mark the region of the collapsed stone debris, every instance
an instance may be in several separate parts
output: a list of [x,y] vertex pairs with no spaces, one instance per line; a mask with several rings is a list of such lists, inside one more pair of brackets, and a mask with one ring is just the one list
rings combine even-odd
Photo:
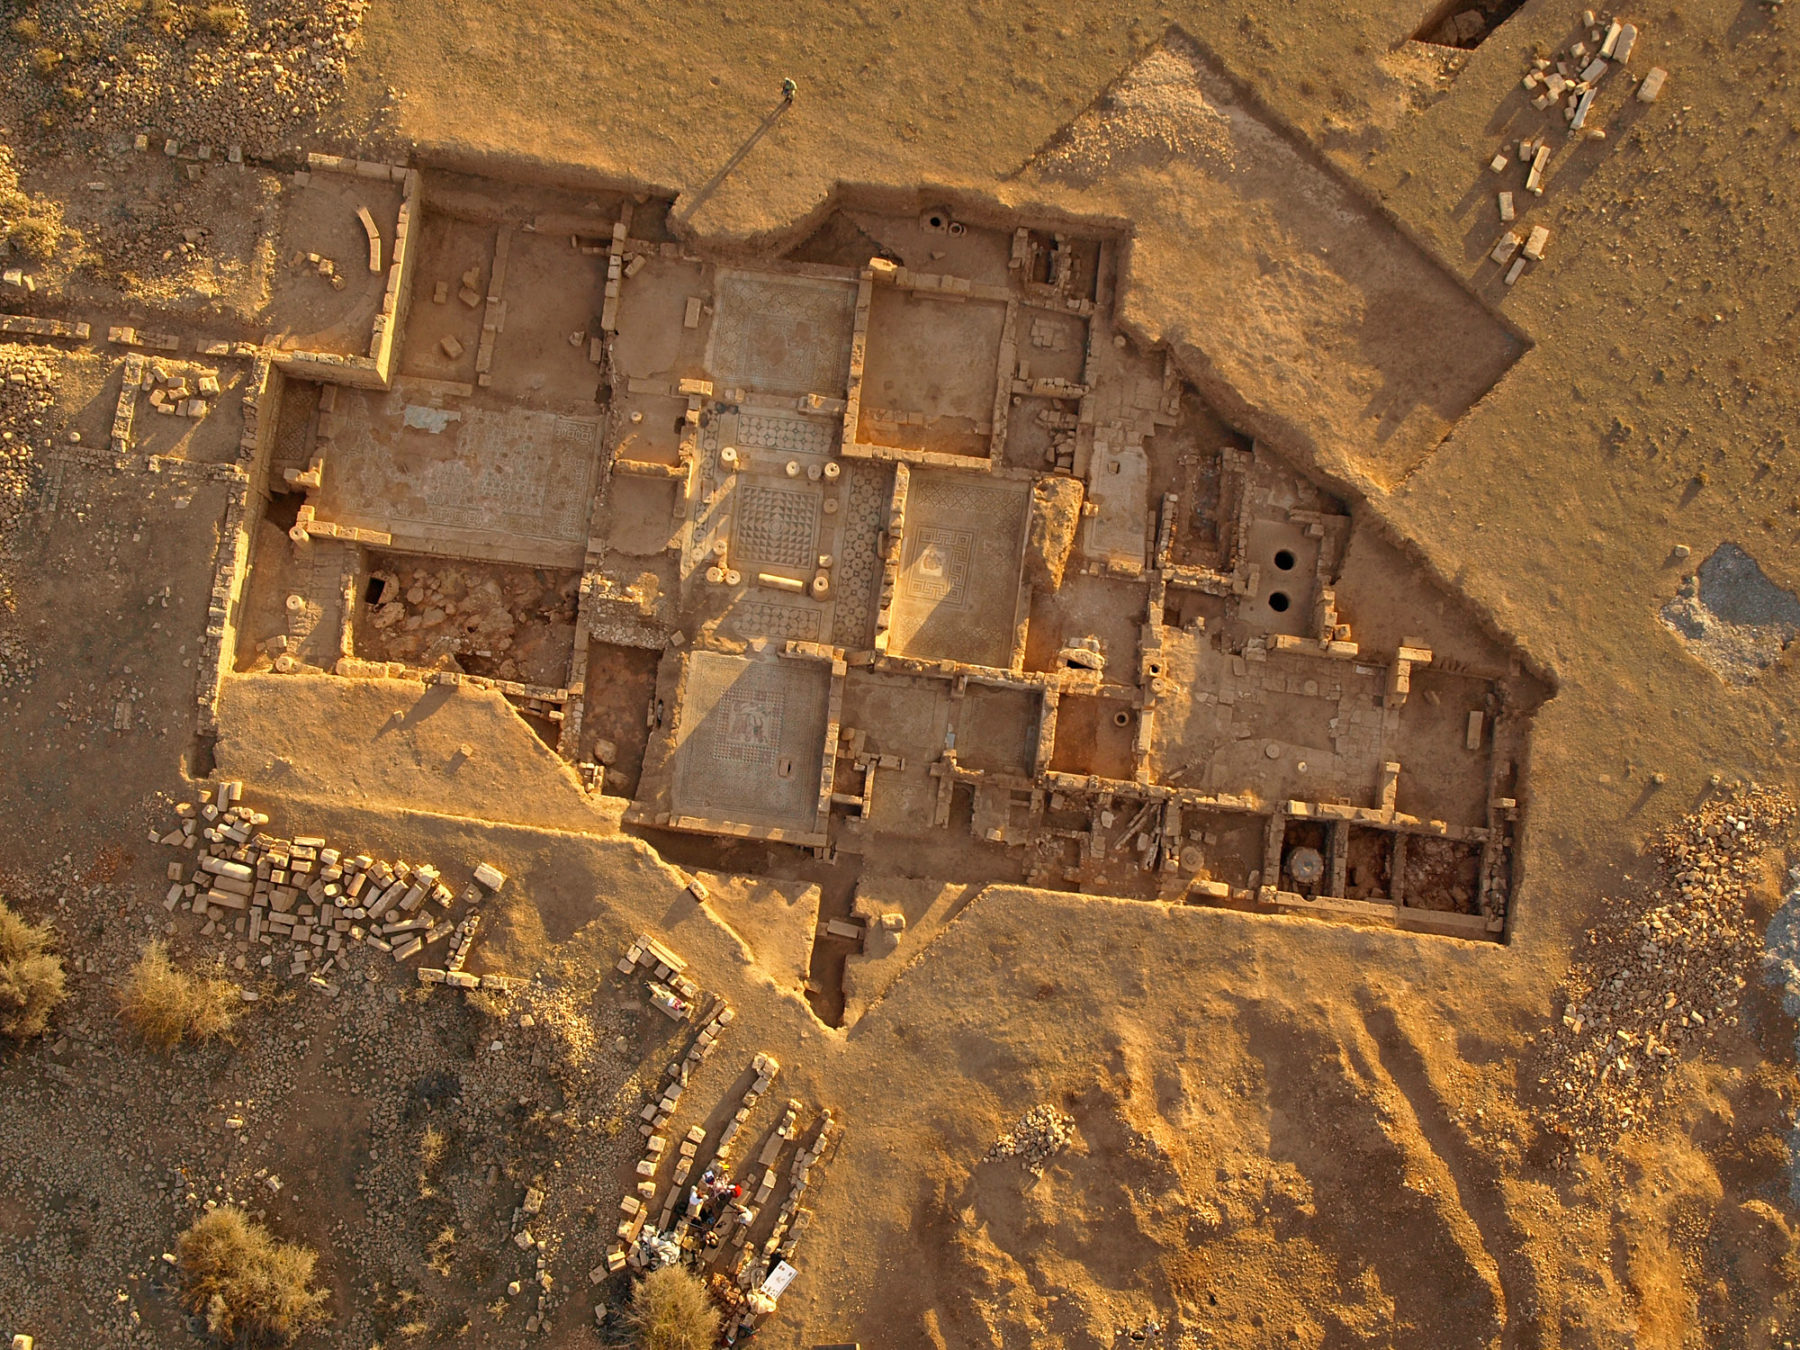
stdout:
[[1612,899],[1566,980],[1560,1021],[1543,1038],[1537,1084],[1547,1094],[1547,1125],[1580,1151],[1606,1147],[1645,1122],[1669,1071],[1722,1028],[1736,1024],[1743,989],[1757,973],[1762,938],[1744,902],[1760,878],[1763,853],[1797,815],[1794,803],[1780,791],[1754,787],[1706,806],[1668,829],[1653,845],[1655,875],[1641,889]]

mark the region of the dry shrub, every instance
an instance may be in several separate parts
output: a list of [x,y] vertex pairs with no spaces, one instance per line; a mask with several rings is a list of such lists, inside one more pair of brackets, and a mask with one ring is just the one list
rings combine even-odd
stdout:
[[716,1342],[721,1316],[700,1278],[683,1266],[671,1265],[654,1270],[639,1281],[633,1291],[631,1320],[644,1350],[709,1350]]
[[453,1273],[452,1266],[457,1233],[452,1225],[441,1228],[436,1238],[426,1247],[427,1267],[442,1277],[448,1279]]
[[242,1210],[227,1205],[203,1215],[178,1238],[176,1251],[183,1283],[183,1297],[189,1309],[205,1315],[212,1335],[241,1344],[290,1340],[301,1331],[325,1321],[326,1291],[310,1287],[317,1255],[305,1246],[277,1242],[266,1228],[248,1219]]
[[167,1051],[184,1040],[205,1041],[222,1035],[230,1029],[240,1005],[239,989],[228,980],[189,974],[172,966],[165,943],[155,940],[147,946],[119,992],[122,1017],[152,1046]]
[[32,202],[26,212],[4,226],[6,236],[25,258],[41,263],[49,261],[55,255],[62,230],[62,214],[60,205],[39,199]]
[[0,1034],[15,1040],[38,1036],[46,1029],[51,1014],[66,996],[65,979],[61,958],[53,953],[54,934],[48,926],[31,925],[0,901]]
[[426,1126],[420,1140],[419,1151],[421,1165],[418,1175],[419,1194],[422,1199],[434,1198],[438,1193],[433,1181],[435,1172],[448,1150],[449,1140],[445,1131],[432,1124]]
[[21,190],[16,169],[9,151],[0,145],[0,237],[33,261],[44,262],[54,256],[63,228],[62,204],[46,197],[34,197]]
[[241,9],[235,4],[212,4],[202,7],[198,12],[198,23],[201,28],[215,36],[228,37],[238,33],[245,25],[245,17]]

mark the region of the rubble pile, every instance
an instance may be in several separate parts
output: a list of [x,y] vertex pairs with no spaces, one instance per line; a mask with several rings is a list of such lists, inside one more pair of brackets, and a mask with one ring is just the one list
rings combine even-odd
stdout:
[[548,646],[542,625],[574,625],[580,576],[576,574],[553,584],[534,572],[510,569],[485,577],[455,566],[410,569],[404,576],[392,569],[377,570],[370,578],[369,648],[373,657],[428,668],[451,663],[469,673],[537,683],[557,663],[544,661]]
[[1708,806],[1674,826],[1654,846],[1659,874],[1651,884],[1631,897],[1614,900],[1604,921],[1588,933],[1588,946],[1567,977],[1563,1016],[1542,1038],[1538,1083],[1549,1092],[1549,1127],[1583,1150],[1602,1147],[1642,1121],[1667,1071],[1723,1027],[1735,1024],[1741,991],[1753,973],[1763,944],[1744,902],[1761,872],[1761,855],[1795,819],[1795,805],[1781,792],[1754,788]]
[[[1591,122],[1595,101],[1609,73],[1623,71],[1641,37],[1636,24],[1588,10],[1581,15],[1584,35],[1553,55],[1535,57],[1521,81],[1535,108],[1545,112],[1559,109],[1566,133],[1565,144],[1606,139],[1606,130]],[[1520,139],[1514,157],[1504,146],[1491,158],[1489,169],[1499,175],[1524,171],[1519,187],[1499,190],[1495,198],[1500,222],[1511,226],[1530,197],[1543,196],[1546,172],[1558,146],[1549,131]],[[1545,225],[1507,229],[1490,253],[1491,259],[1505,269],[1504,284],[1515,285],[1529,263],[1544,259],[1551,233]],[[1668,73],[1652,66],[1638,82],[1635,95],[1640,102],[1653,102],[1659,97]]]
[[1048,1105],[1039,1105],[1028,1111],[1011,1130],[1001,1136],[989,1150],[983,1161],[993,1161],[1013,1157],[1019,1158],[1024,1169],[1034,1176],[1041,1176],[1051,1159],[1069,1144],[1074,1135],[1074,1121],[1072,1117]]
[[[359,944],[406,962],[441,940],[451,938],[443,968],[418,968],[419,982],[464,988],[511,989],[511,978],[496,974],[477,976],[462,971],[480,918],[473,907],[504,884],[505,876],[484,862],[460,894],[453,894],[435,867],[346,855],[319,837],[274,838],[261,830],[270,817],[239,804],[242,783],[226,781],[196,801],[176,804],[177,826],[166,834],[151,833],[152,842],[187,851],[194,861],[169,863],[165,910],[181,906],[205,921],[201,934],[235,933],[252,955],[258,945],[269,949],[256,963],[278,974],[277,953],[287,958],[286,971],[335,996],[339,988],[327,980],[347,943]],[[461,905],[466,917],[454,924],[446,913],[432,913],[433,904],[442,912]],[[232,963],[237,970],[247,969],[250,956],[240,953]]]
[[56,374],[42,355],[28,347],[0,344],[0,607],[11,606],[11,580],[6,574],[6,561],[12,553],[12,532],[26,512],[37,469],[37,447],[45,436],[45,415],[52,405]]
[[348,283],[347,278],[337,270],[336,260],[316,252],[296,251],[289,260],[289,269],[297,271],[311,271],[331,285],[334,290],[343,291]]
[[0,43],[11,45],[9,68],[20,73],[8,82],[14,115],[103,130],[148,123],[179,126],[186,135],[216,144],[242,144],[270,153],[279,146],[286,130],[315,116],[337,97],[367,9],[367,0],[325,0],[299,7],[276,0],[238,0],[226,4],[150,6],[115,0],[92,4],[47,0],[0,32]]
[[150,360],[145,365],[140,387],[148,396],[148,404],[157,414],[197,419],[206,416],[222,392],[218,369],[197,367],[190,369],[179,363]]

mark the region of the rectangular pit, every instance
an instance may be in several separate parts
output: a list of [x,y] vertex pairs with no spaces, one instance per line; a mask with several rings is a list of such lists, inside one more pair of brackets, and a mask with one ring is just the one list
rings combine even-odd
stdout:
[[812,843],[816,837],[820,780],[828,718],[829,668],[816,662],[738,657],[712,652],[693,652],[686,660],[684,695],[677,711],[668,760],[670,823],[677,828],[748,833]]
[[389,393],[341,389],[337,403],[340,425],[326,459],[322,485],[314,495],[319,520],[386,532],[398,549],[558,567],[579,567],[586,554],[589,514],[601,449],[601,418],[446,398],[440,389],[400,379]]
[[1133,777],[1133,752],[1138,716],[1136,708],[1125,701],[1088,695],[1064,694],[1059,701],[1054,748],[1049,768],[1054,772],[1095,776],[1129,782]]
[[649,735],[649,716],[654,702],[662,651],[591,641],[588,648],[583,700],[583,715],[577,760],[603,765],[602,791],[609,796],[631,798],[636,794],[641,777]]
[[574,647],[579,572],[483,563],[372,550],[367,556],[353,620],[354,655],[375,662],[399,662],[414,669],[442,669],[451,664],[468,674],[553,689],[567,686]]
[[983,772],[1029,777],[1031,772],[1042,698],[1036,690],[1005,688],[973,683],[968,684],[961,708],[957,745],[958,763]]
[[[266,324],[269,343],[282,352],[301,351],[366,360],[375,319],[381,311],[404,192],[402,183],[345,173],[314,170],[301,182],[287,180],[280,197]],[[371,271],[369,237],[357,213],[360,206],[368,211],[381,238],[380,270]],[[329,261],[331,274],[327,277],[309,255]]]
[[716,277],[715,311],[706,362],[717,387],[796,397],[811,394],[842,400],[849,382],[851,338],[856,300],[856,284],[814,277],[721,268]]

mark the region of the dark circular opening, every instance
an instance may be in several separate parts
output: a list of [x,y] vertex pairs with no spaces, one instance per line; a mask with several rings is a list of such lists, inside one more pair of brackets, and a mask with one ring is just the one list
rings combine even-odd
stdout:
[[1128,712],[1122,710],[1115,713],[1113,718],[1115,725],[1122,728],[1127,726],[1130,720],[1130,716]]
[[932,215],[929,219],[929,225],[933,228],[941,228],[943,224],[943,218],[937,215]]
[[1274,561],[1276,568],[1283,571],[1292,570],[1295,564],[1295,556],[1290,550],[1282,549],[1275,554]]
[[1273,592],[1268,599],[1268,605],[1271,610],[1277,613],[1282,613],[1288,610],[1291,602],[1289,596],[1283,592]]

